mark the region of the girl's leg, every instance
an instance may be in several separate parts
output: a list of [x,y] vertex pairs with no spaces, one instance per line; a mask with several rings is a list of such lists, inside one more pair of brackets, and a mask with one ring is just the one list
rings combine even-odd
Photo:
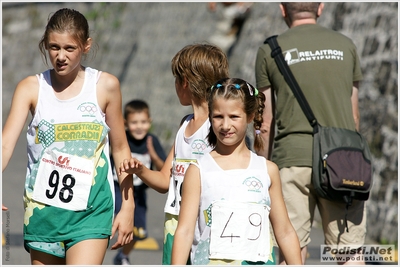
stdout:
[[34,265],[65,265],[66,263],[65,259],[43,252],[32,249],[30,249],[31,264]]
[[81,241],[77,243],[67,250],[66,255],[66,265],[102,265],[109,241],[107,237],[103,239],[90,239]]

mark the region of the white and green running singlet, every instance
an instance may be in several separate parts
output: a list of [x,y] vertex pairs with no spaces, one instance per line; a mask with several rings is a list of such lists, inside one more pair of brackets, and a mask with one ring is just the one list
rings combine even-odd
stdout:
[[43,247],[42,242],[53,243],[62,242],[82,236],[96,234],[111,235],[114,200],[113,180],[110,167],[108,137],[109,129],[105,122],[104,114],[97,103],[96,86],[98,78],[101,73],[94,69],[86,68],[84,85],[79,95],[67,100],[58,100],[51,85],[50,69],[38,75],[40,87],[37,106],[32,121],[29,125],[27,134],[28,150],[28,161],[24,197],[25,210],[24,223],[24,241],[37,249],[56,255],[61,255],[65,248],[58,246],[54,246],[48,251]]

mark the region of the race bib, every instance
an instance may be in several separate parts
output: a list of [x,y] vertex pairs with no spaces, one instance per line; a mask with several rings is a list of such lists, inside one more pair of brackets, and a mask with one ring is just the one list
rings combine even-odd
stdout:
[[182,190],[182,185],[185,173],[191,162],[195,162],[197,160],[186,159],[188,160],[182,159],[176,159],[173,163],[172,170],[172,174],[169,187],[167,200],[165,205],[164,212],[174,215],[179,215],[181,198]]
[[56,151],[46,150],[41,158],[37,174],[32,198],[37,201],[48,205],[74,211],[84,210],[86,209],[93,178],[94,164],[92,160],[87,159]]
[[252,203],[229,202],[221,200],[215,202],[212,206],[211,213],[212,219],[210,245],[210,259],[243,260],[255,262],[258,261],[267,262],[269,257],[270,249],[269,212],[270,208],[268,205]]

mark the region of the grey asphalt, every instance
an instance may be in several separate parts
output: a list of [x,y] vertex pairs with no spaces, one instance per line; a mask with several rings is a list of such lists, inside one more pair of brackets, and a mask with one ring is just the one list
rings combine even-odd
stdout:
[[[23,225],[23,202],[22,200],[26,168],[26,149],[25,132],[20,137],[19,141],[13,155],[7,168],[3,173],[2,178],[2,194],[3,204],[9,208],[7,212],[2,212],[2,231],[6,239],[5,245],[2,246],[2,265],[30,265],[30,259],[29,254],[24,250],[22,233]],[[162,260],[163,224],[164,217],[163,208],[166,199],[166,195],[161,194],[149,188],[148,193],[148,228],[149,236],[153,238],[157,241],[159,250],[138,249],[133,251],[130,256],[130,263],[136,265],[160,265]],[[331,265],[328,263],[320,262],[319,258],[320,246],[323,242],[322,229],[316,225],[311,232],[311,238],[312,242],[309,246],[309,257],[306,262],[306,265]],[[117,252],[114,250],[109,249],[106,254],[103,265],[112,265],[113,258]],[[113,239],[110,244],[114,244]]]

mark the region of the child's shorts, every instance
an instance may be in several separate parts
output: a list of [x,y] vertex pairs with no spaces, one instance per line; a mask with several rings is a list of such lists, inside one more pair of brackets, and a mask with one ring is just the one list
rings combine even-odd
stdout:
[[[48,242],[24,241],[24,247],[27,252],[30,252],[30,249],[36,250],[42,252],[55,256],[62,258],[65,258],[66,252],[71,247],[79,242],[86,240],[93,239],[102,239],[107,238],[109,242],[109,235],[101,234],[92,234],[88,235],[84,235],[73,239],[69,239],[61,242],[53,242],[55,243]],[[107,248],[109,244],[108,243]]]

